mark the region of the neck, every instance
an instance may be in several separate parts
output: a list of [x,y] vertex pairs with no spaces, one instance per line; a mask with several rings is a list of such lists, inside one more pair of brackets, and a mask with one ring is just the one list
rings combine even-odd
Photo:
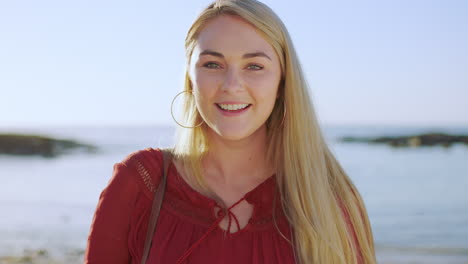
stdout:
[[208,154],[203,160],[204,176],[225,186],[237,186],[239,187],[258,183],[262,181],[273,174],[270,164],[266,159],[267,143],[267,134],[266,127],[262,126],[258,130],[248,137],[244,139],[234,141],[222,139],[210,130],[209,135],[210,149]]

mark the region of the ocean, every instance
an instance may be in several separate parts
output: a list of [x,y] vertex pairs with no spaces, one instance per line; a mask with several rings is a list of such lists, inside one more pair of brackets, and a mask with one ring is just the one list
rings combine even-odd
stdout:
[[[439,147],[395,148],[385,145],[372,145],[360,143],[341,143],[337,139],[343,136],[378,136],[407,135],[416,133],[437,132],[468,134],[468,127],[408,127],[386,126],[325,126],[323,130],[330,148],[362,194],[371,221],[379,263],[468,263],[468,146],[456,144],[449,148]],[[145,127],[114,127],[37,128],[5,129],[0,128],[0,132],[31,133],[76,140],[97,145],[101,151],[93,154],[79,152],[55,158],[0,156],[0,255],[21,255],[25,249],[46,249],[49,253],[58,255],[85,249],[90,225],[99,195],[111,176],[113,165],[132,152],[148,147],[164,147],[173,144],[174,127],[149,126]]]

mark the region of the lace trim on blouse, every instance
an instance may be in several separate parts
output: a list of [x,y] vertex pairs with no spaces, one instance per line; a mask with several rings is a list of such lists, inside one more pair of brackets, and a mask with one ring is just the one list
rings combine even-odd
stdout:
[[143,166],[141,162],[137,160],[136,163],[137,170],[140,175],[142,178],[144,183],[150,192],[154,193],[156,191],[156,187],[154,183],[152,181],[149,171]]

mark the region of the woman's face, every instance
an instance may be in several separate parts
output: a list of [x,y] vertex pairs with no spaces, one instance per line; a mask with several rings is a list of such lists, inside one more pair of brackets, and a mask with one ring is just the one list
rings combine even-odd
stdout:
[[255,27],[235,16],[221,15],[208,22],[201,31],[190,59],[189,74],[197,107],[204,120],[211,129],[224,139],[237,140],[247,138],[264,126],[273,109],[277,96],[281,75],[280,63],[276,53],[269,43],[256,31]]

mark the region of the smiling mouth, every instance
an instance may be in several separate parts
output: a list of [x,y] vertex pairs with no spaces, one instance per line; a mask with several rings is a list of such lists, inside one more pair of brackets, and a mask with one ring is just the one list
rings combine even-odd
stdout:
[[219,109],[224,111],[235,112],[244,110],[250,107],[252,105],[250,104],[220,104],[216,103],[216,105]]

